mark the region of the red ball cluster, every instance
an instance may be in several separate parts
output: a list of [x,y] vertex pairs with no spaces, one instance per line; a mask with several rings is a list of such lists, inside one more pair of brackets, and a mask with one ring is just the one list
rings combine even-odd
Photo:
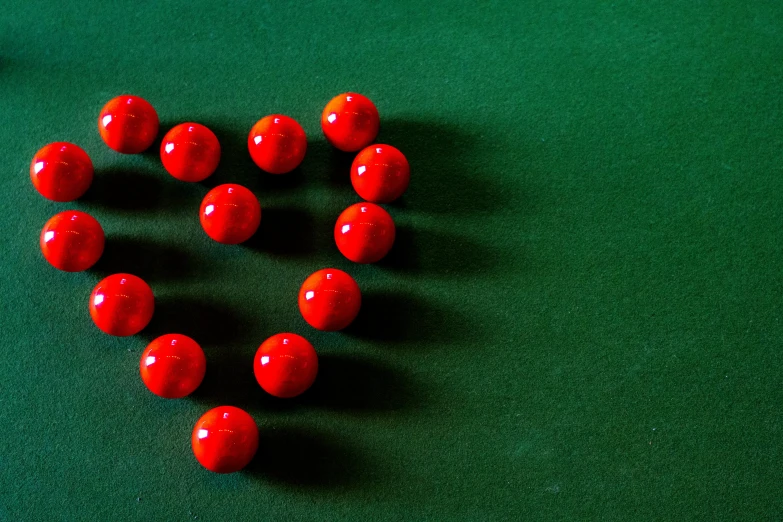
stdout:
[[[410,171],[406,157],[392,145],[373,144],[381,125],[376,107],[367,97],[354,93],[344,93],[328,102],[322,113],[321,126],[327,141],[343,152],[358,152],[350,169],[350,180],[358,195],[367,201],[351,205],[338,216],[333,233],[338,251],[355,263],[376,263],[392,249],[396,234],[393,218],[377,203],[389,203],[400,197],[408,187]],[[236,407],[223,406],[208,411],[196,422],[191,439],[193,452],[203,467],[218,473],[230,473],[244,468],[252,459],[258,447],[259,430],[251,415]],[[207,357],[197,341],[183,334],[170,333],[153,340],[142,353],[139,369],[142,382],[156,396],[171,399],[186,397],[199,387],[206,373]],[[294,333],[279,333],[262,342],[253,360],[253,372],[260,387],[274,397],[291,398],[302,394],[312,386],[318,373],[318,355],[310,341]],[[89,313],[96,326],[107,334],[119,337],[136,335],[150,323],[155,310],[155,297],[148,283],[133,274],[119,273],[101,279],[89,297]],[[48,219],[41,232],[40,245],[44,258],[54,267],[67,273],[88,270],[99,261],[105,246],[105,233],[97,219],[79,210],[65,210]],[[325,267],[306,278],[299,292],[298,305],[305,322],[321,331],[338,331],[353,323],[361,308],[361,291],[355,280],[344,271]],[[94,170],[91,159],[83,149],[71,143],[57,142],[42,147],[33,158],[29,171],[34,188],[48,200],[68,203],[84,195],[92,183]],[[261,222],[261,206],[255,194],[241,185],[228,183],[213,188],[204,197],[199,210],[199,220],[207,236],[218,243],[232,245],[245,242],[255,234]],[[162,167],[175,179],[191,183],[204,181],[217,170],[222,153],[218,137],[205,125],[189,122],[174,126],[164,136],[159,148]],[[137,154],[150,148],[158,136],[159,118],[153,106],[141,97],[125,95],[109,100],[98,116],[99,134],[108,147],[122,154]],[[279,114],[265,116],[252,126],[247,140],[250,157],[258,167],[269,174],[282,175],[299,168],[308,150],[306,132],[295,119]]]

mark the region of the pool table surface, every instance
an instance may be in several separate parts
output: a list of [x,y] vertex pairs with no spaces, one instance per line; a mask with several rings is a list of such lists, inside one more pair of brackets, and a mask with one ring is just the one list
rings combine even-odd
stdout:
[[[9,0],[0,14],[0,243],[4,252],[0,264],[0,520],[315,520],[392,521],[455,520],[783,520],[783,240],[783,4],[779,0],[609,1],[346,2],[82,1]],[[330,147],[320,129],[321,110],[333,96],[351,90],[373,99],[382,117],[378,141],[399,147],[411,163],[411,186],[399,201],[386,206],[397,224],[397,240],[389,256],[375,265],[354,265],[337,252],[331,230],[340,211],[359,200],[348,179],[352,155]],[[244,472],[215,475],[199,466],[190,449],[190,432],[200,414],[220,404],[246,409],[260,426],[260,450]],[[152,395],[139,379],[139,355],[151,340],[167,332],[188,334],[202,344],[208,360],[205,382],[190,398],[169,401]],[[286,330],[306,336],[318,350],[321,370],[313,387],[299,398],[283,400],[266,395],[253,379],[252,356],[265,338]],[[157,298],[154,319],[139,335],[123,338],[102,334],[89,319],[87,298],[99,279],[116,272],[134,273],[149,282]],[[99,219],[108,237],[104,256],[84,273],[61,273],[43,260],[37,238],[49,216],[66,209],[84,210]],[[337,267],[353,275],[364,293],[356,322],[340,333],[318,332],[306,324],[297,309],[297,291],[307,275],[323,267]],[[198,204],[210,188],[230,181],[251,188],[264,207],[261,228],[247,244],[229,247],[209,240],[198,223]],[[29,180],[29,162],[39,148],[53,141],[70,141],[84,147],[95,165],[95,181],[85,196],[70,204],[42,199]],[[214,176],[194,185],[178,181],[163,171],[157,148],[166,130],[188,120],[210,126],[222,144],[222,160]],[[104,103],[118,94],[138,94],[154,105],[162,123],[157,143],[140,155],[122,155],[107,148],[97,132],[97,116]],[[303,165],[288,175],[265,175],[251,162],[246,135],[257,120],[276,112],[299,120],[309,139]]]

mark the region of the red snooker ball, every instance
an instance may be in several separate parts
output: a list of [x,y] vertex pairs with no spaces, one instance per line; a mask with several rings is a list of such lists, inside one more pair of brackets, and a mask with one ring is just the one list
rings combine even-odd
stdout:
[[112,99],[102,108],[98,120],[98,128],[103,141],[112,149],[118,152],[126,154],[134,154],[142,152],[151,146],[157,136],[159,125],[158,115],[152,105],[142,98],[129,95],[122,95]]
[[206,359],[203,351],[197,342],[187,336],[180,334],[168,334],[157,338],[151,342],[143,352],[140,361],[140,374],[143,382],[152,393],[161,397],[173,399],[185,397],[193,392],[201,383],[204,377],[206,369]]
[[205,126],[195,123],[183,123],[172,128],[164,137],[161,144],[160,153],[162,163],[167,172],[177,179],[188,182],[200,182],[207,178],[215,171],[219,163],[221,155],[221,148],[218,140],[214,133]]
[[47,145],[40,149],[34,156],[30,166],[30,177],[35,188],[42,196],[50,200],[60,202],[66,202],[74,200],[80,197],[85,193],[92,183],[94,171],[92,163],[86,152],[78,146],[67,142],[56,142]]
[[300,290],[298,300],[300,311],[303,317],[310,325],[319,330],[328,331],[340,330],[346,327],[357,317],[361,304],[361,293],[358,285],[350,275],[338,269],[328,268],[315,272],[306,279]]
[[154,295],[149,285],[140,278],[131,274],[121,273],[108,276],[97,284],[90,297],[90,314],[97,327],[107,334],[124,337],[136,334],[146,327],[153,315],[154,309]]
[[282,174],[290,172],[300,165],[305,155],[307,147],[307,141],[305,132],[298,122],[288,116],[277,114],[264,117],[253,126],[248,137],[248,146],[251,157],[258,167],[272,174]]
[[192,433],[191,441],[194,454],[199,463],[210,471],[218,473],[231,473],[241,470],[251,461],[257,450],[259,437],[257,425],[251,416],[243,410],[232,406],[220,406],[205,413],[196,423]]
[[255,356],[254,363],[254,374],[260,386],[271,395],[281,398],[289,398],[297,396],[309,389],[316,377],[318,370],[318,360],[317,355],[311,343],[301,336],[291,333],[279,333],[269,338],[261,344]]
[[88,269],[96,263],[103,253],[105,242],[104,232],[98,221],[88,214],[80,211],[71,210],[58,213],[47,221],[42,230],[40,238],[40,247],[45,258],[51,265],[60,270],[68,272],[78,272]]
[[374,104],[366,97],[360,94],[348,92],[334,97],[326,106],[322,114],[321,124],[324,134],[329,142],[335,147],[343,151],[350,152],[357,151],[369,145],[376,138],[379,128],[379,114]]
[[200,221],[203,228],[209,237],[220,243],[227,244],[236,244],[244,242],[252,236],[257,230],[261,220],[261,206],[255,195],[245,187],[235,184],[223,184],[209,191],[203,200],[200,209]]
[[390,215],[381,207],[372,203],[356,203],[349,207],[340,214],[335,225],[334,232],[335,241],[339,250],[346,258],[357,263],[374,263],[383,258],[393,246],[396,232],[394,223]]
[[408,187],[410,178],[410,168],[406,157],[395,147],[383,144],[376,144],[367,147],[358,153],[352,164],[351,171],[351,182],[358,195],[364,199],[376,203],[389,203],[400,197]]

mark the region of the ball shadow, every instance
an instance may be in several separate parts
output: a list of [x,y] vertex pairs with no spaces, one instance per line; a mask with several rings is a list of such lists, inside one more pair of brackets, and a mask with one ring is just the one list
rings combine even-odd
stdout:
[[464,339],[467,335],[476,333],[476,326],[472,324],[469,318],[455,310],[444,310],[414,294],[386,291],[384,292],[368,292],[362,295],[362,304],[359,314],[352,324],[343,331],[346,335],[368,340],[393,344],[403,347],[409,344],[418,347],[424,344],[441,346],[455,340]]
[[213,121],[200,122],[214,132],[221,146],[221,155],[220,162],[215,172],[208,178],[200,183],[210,189],[225,183],[237,183],[255,192],[261,189],[261,180],[264,174],[253,162],[249,154],[247,146],[247,139],[252,123],[239,131],[237,126],[233,123]]
[[397,411],[414,407],[419,400],[414,383],[409,376],[384,365],[380,361],[367,358],[358,358],[346,355],[328,354],[319,354],[319,370],[317,378],[312,387],[300,397],[285,401],[267,396],[265,402],[267,406],[281,408],[303,406],[314,408],[356,413],[386,411]]
[[111,236],[107,239],[104,252],[101,258],[91,270],[103,277],[116,273],[132,273],[151,283],[158,281],[187,278],[192,275],[194,268],[199,265],[193,262],[190,255],[185,251],[172,245],[165,245],[141,238],[121,236]]
[[268,173],[257,167],[259,176],[259,190],[265,194],[273,192],[285,191],[298,188],[304,183],[304,175],[301,165],[289,173],[277,175]]
[[495,209],[509,205],[506,193],[498,184],[493,175],[480,172],[484,167],[482,155],[476,155],[477,136],[467,134],[455,125],[404,119],[382,120],[377,142],[389,144],[399,148],[406,156],[411,166],[411,180],[409,188],[403,196],[390,206],[394,207],[415,209],[422,212],[441,214],[463,214],[490,213]]
[[378,262],[378,266],[391,271],[399,271],[406,274],[419,274],[431,276],[466,276],[491,272],[500,268],[503,260],[497,250],[491,250],[468,236],[457,236],[431,230],[424,227],[414,227],[403,225],[398,226],[394,246],[384,258]]
[[331,489],[347,487],[362,481],[362,469],[367,469],[367,464],[359,462],[358,456],[349,445],[334,435],[322,432],[316,432],[311,428],[278,427],[260,430],[261,441],[258,452],[246,469],[247,472],[258,478],[286,488]]
[[260,387],[256,381],[253,372],[253,357],[257,348],[256,344],[248,342],[244,346],[223,344],[204,347],[207,358],[207,371],[203,382],[191,396],[195,400],[205,403],[210,407],[215,407],[221,404],[230,404],[252,412],[259,412],[259,406],[265,399],[266,394]]
[[321,179],[336,188],[341,188],[347,191],[352,191],[350,179],[350,168],[357,152],[344,152],[337,149],[323,139],[308,142],[308,152],[301,167],[308,179]]
[[311,214],[301,209],[285,207],[272,207],[263,209],[262,214],[262,219],[258,232],[242,245],[257,251],[274,255],[299,256],[310,254],[315,250],[316,242],[314,220]]
[[252,371],[252,361],[256,346],[255,339],[262,338],[254,323],[237,310],[213,301],[196,299],[183,296],[167,296],[156,301],[156,310],[150,325],[143,331],[143,335],[150,340],[168,333],[181,333],[189,336],[201,345],[207,358],[207,371],[203,382],[190,398],[213,407],[223,404],[231,404],[252,411],[256,410],[262,391],[255,381]]
[[174,122],[168,121],[159,121],[159,128],[158,133],[154,141],[150,147],[141,152],[141,155],[148,160],[160,164],[160,150],[163,139],[168,132],[175,126],[186,122],[187,120],[179,121]]
[[163,180],[160,175],[156,175],[144,170],[124,168],[110,168],[96,173],[91,187],[80,200],[87,206],[105,207],[120,211],[148,211],[157,207],[163,191]]
[[155,312],[152,320],[142,333],[146,337],[152,339],[167,333],[179,333],[187,335],[197,341],[205,350],[212,345],[226,345],[245,341],[257,333],[253,329],[251,323],[237,311],[212,300],[195,299],[187,296],[156,296]]
[[416,240],[416,230],[412,227],[397,224],[396,229],[395,241],[392,248],[385,257],[380,260],[377,265],[385,269],[402,271],[415,273],[421,266],[419,258],[419,249]]

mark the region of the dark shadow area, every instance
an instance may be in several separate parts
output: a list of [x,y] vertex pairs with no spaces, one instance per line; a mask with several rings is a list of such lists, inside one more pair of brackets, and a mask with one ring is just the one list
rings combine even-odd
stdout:
[[301,165],[289,173],[277,175],[271,174],[264,171],[257,167],[259,178],[259,190],[263,194],[294,189],[302,185],[305,180]]
[[140,154],[148,159],[153,161],[163,169],[160,158],[160,150],[163,139],[168,132],[174,127],[187,121],[178,121],[174,122],[168,121],[160,121],[158,133],[155,140],[151,146]]
[[[80,201],[89,206],[105,207],[122,211],[148,211],[153,209],[163,202],[161,198],[164,184],[162,176],[167,175],[164,171],[157,175],[143,170],[137,170],[126,168],[110,168],[100,171],[96,171],[92,185]],[[164,201],[168,205],[170,201]]]
[[145,239],[121,236],[111,236],[107,239],[104,252],[101,258],[91,270],[103,277],[116,273],[131,273],[140,277],[150,283],[161,281],[184,279],[192,275],[196,267],[207,267],[202,263],[196,263],[187,252],[175,246],[157,243]]
[[412,346],[420,346],[422,343],[444,345],[454,341],[477,335],[476,327],[469,318],[454,310],[446,310],[439,308],[415,295],[390,292],[376,293],[369,292],[362,295],[362,304],[358,317],[343,332],[348,335],[372,341],[395,343],[405,347],[409,342]]
[[282,486],[331,489],[347,487],[362,480],[362,469],[366,469],[368,463],[360,463],[357,455],[351,445],[328,433],[315,432],[310,428],[277,427],[269,429],[262,429],[261,436],[262,442],[256,455],[246,469],[247,472]]
[[199,121],[214,132],[221,145],[221,160],[214,174],[200,183],[209,189],[228,183],[236,183],[242,185],[255,192],[261,189],[261,180],[268,175],[264,173],[255,164],[250,157],[247,145],[248,134],[252,125],[242,128],[233,123],[229,124],[212,121]]
[[210,345],[230,345],[259,333],[251,329],[251,323],[236,310],[229,308],[212,297],[207,297],[203,299],[181,296],[156,297],[155,312],[152,321],[142,333],[145,337],[152,339],[167,333],[180,333],[190,336],[195,340],[207,351]]
[[416,392],[410,377],[384,365],[378,360],[331,354],[319,354],[319,371],[316,381],[310,389],[299,397],[290,400],[291,408],[299,405],[322,409],[328,409],[337,411],[368,412],[401,410],[412,408],[422,399]]
[[[380,131],[376,141],[396,146],[405,154],[411,167],[411,180],[409,188],[400,199],[392,203],[390,207],[414,209],[421,213],[464,214],[491,213],[495,209],[509,204],[508,195],[500,186],[491,172],[496,166],[481,163],[485,154],[476,155],[477,143],[488,138],[466,134],[455,125],[402,119],[382,119]],[[514,165],[514,168],[524,169],[522,165]],[[509,177],[510,173],[504,173],[502,177]],[[488,169],[490,173],[479,172]]]
[[468,236],[455,236],[433,231],[426,227],[398,226],[394,245],[387,255],[377,264],[382,268],[408,274],[438,275],[443,277],[482,274],[499,268],[502,258],[496,249],[492,249]]
[[307,255],[315,251],[316,246],[315,227],[313,216],[305,210],[294,208],[272,208],[263,208],[261,223],[257,232],[244,245],[254,250],[274,255],[297,256]]
[[416,273],[420,267],[419,250],[416,240],[416,230],[412,227],[404,225],[396,225],[396,231],[395,240],[392,248],[385,257],[376,264],[385,269],[399,270],[411,273]]
[[169,296],[156,300],[156,310],[150,325],[143,331],[143,335],[151,340],[167,333],[180,333],[190,336],[203,347],[207,360],[207,371],[201,386],[191,395],[192,399],[203,402],[212,407],[222,404],[229,404],[253,411],[257,410],[263,391],[257,384],[253,375],[252,364],[253,356],[257,347],[256,340],[263,337],[253,321],[242,315],[241,311],[229,307],[213,298],[196,299],[182,296]]
[[259,406],[266,398],[266,394],[260,387],[255,379],[253,372],[253,357],[257,348],[257,343],[247,342],[240,348],[237,344],[219,343],[212,343],[204,348],[207,359],[207,371],[203,382],[191,396],[195,400],[203,402],[212,407],[222,404],[228,404],[236,406],[251,412],[259,412]]
[[301,167],[308,179],[324,179],[332,186],[353,191],[350,180],[350,168],[357,152],[343,152],[329,144],[324,138],[309,141],[307,154]]

